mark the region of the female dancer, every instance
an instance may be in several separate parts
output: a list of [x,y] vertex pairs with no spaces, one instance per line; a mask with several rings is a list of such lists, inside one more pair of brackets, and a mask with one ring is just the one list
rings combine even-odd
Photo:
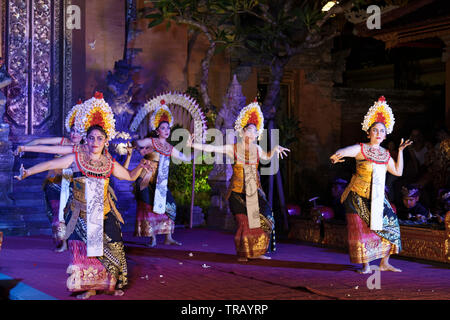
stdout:
[[242,109],[235,123],[235,130],[241,139],[234,145],[217,146],[195,143],[190,139],[188,145],[197,150],[222,153],[233,159],[233,172],[226,197],[229,201],[231,211],[235,217],[238,227],[234,240],[239,261],[248,261],[248,259],[271,259],[264,254],[269,250],[274,251],[274,220],[272,211],[261,187],[258,171],[259,159],[270,160],[275,154],[282,157],[287,156],[286,152],[291,150],[277,145],[270,153],[264,152],[260,146],[256,144],[257,138],[261,136],[263,129],[263,115],[257,102],[254,102]]
[[380,270],[387,271],[402,272],[388,263],[391,254],[398,254],[401,249],[400,231],[397,217],[387,199],[384,192],[386,171],[396,176],[401,176],[403,169],[403,150],[413,142],[401,140],[396,163],[390,156],[389,152],[380,146],[387,134],[392,132],[394,124],[394,117],[391,109],[387,104],[383,95],[369,110],[364,119],[362,129],[368,133],[369,142],[355,145],[340,149],[330,157],[332,163],[344,162],[343,157],[354,157],[356,161],[356,171],[341,198],[345,206],[347,214],[348,235],[350,259],[352,263],[362,263],[363,267],[359,272],[364,274],[371,272],[369,262],[381,258]]
[[161,234],[166,234],[164,245],[182,245],[171,237],[174,231],[176,212],[176,205],[173,197],[167,186],[170,158],[174,157],[184,161],[189,161],[191,160],[167,142],[171,132],[171,127],[173,123],[173,116],[163,99],[160,106],[152,115],[150,122],[150,126],[152,130],[149,138],[133,141],[134,145],[140,148],[140,152],[145,158],[150,161],[150,171],[144,173],[136,180],[135,187],[135,195],[137,202],[136,224],[135,235],[139,237],[151,237],[150,242],[147,246],[154,247],[156,244],[156,235]]
[[110,174],[122,180],[134,181],[141,173],[146,165],[146,160],[142,160],[138,166],[130,172],[114,161],[110,154],[104,151],[110,138],[114,136],[114,123],[113,112],[103,99],[101,94],[96,93],[95,97],[85,102],[80,115],[75,124],[87,141],[87,145],[76,147],[73,153],[60,158],[38,164],[26,170],[22,166],[20,176],[14,178],[21,180],[27,177],[47,170],[71,168],[73,172],[73,195],[70,200],[66,220],[67,224],[65,237],[68,241],[71,257],[71,263],[67,270],[70,275],[67,281],[67,288],[73,292],[85,292],[76,296],[81,299],[87,299],[99,290],[103,290],[116,295],[124,295],[122,289],[127,283],[127,267],[119,222],[123,222],[121,215],[116,209],[110,195],[107,191]]
[[[53,238],[56,244],[55,252],[62,252],[68,249],[66,241],[62,239],[64,233],[65,227],[64,223],[60,217],[59,211],[64,209],[65,203],[60,203],[63,175],[62,170],[50,170],[43,184],[43,188],[47,210],[47,214],[51,223]],[[66,118],[65,125],[66,129],[70,134],[70,139],[63,137],[41,138],[32,141],[23,146],[19,146],[15,153],[17,155],[23,152],[43,152],[40,145],[69,146],[77,146],[82,140],[80,132],[74,127],[75,119],[82,104],[81,100],[79,100],[77,105],[74,106],[69,112]],[[59,158],[63,153],[55,155]],[[62,207],[60,210],[60,204]],[[69,193],[68,189],[66,192]],[[45,148],[50,148],[49,146]]]

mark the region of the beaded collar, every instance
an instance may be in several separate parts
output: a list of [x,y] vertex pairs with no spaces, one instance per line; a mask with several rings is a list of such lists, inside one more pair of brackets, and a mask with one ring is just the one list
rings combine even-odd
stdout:
[[102,155],[99,160],[95,160],[89,159],[89,153],[83,148],[79,148],[75,152],[76,163],[78,168],[82,174],[88,177],[103,179],[109,178],[114,168],[114,160],[110,154]]
[[390,152],[385,149],[381,147],[377,148],[373,148],[369,145],[361,143],[361,152],[365,159],[368,161],[378,164],[387,164],[390,158]]
[[154,150],[161,154],[166,156],[170,156],[172,152],[173,146],[167,143],[163,144],[158,140],[160,139],[151,138],[153,149],[154,147]]

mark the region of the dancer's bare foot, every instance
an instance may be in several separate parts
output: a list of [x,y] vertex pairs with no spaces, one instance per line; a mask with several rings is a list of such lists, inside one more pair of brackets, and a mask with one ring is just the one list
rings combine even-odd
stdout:
[[253,258],[250,259],[256,259],[269,260],[272,258],[270,257],[265,255],[261,255]]
[[362,269],[357,270],[358,273],[363,274],[367,274],[371,273],[370,265],[368,264],[364,264]]
[[180,246],[183,244],[179,242],[178,242],[171,237],[169,236],[167,236],[164,243],[166,245],[176,245]]
[[67,242],[65,241],[63,241],[61,245],[53,250],[58,253],[59,253],[63,252],[67,250]]
[[240,262],[246,262],[249,260],[247,258],[243,257],[239,257],[237,260]]
[[124,295],[124,291],[120,289],[114,291],[114,296],[122,296]]
[[156,237],[151,237],[151,241],[150,242],[145,244],[145,246],[150,247],[155,247],[156,245]]
[[89,290],[85,292],[76,296],[78,298],[76,299],[81,299],[85,300],[90,298],[92,296],[96,295],[96,290]]
[[380,271],[387,271],[398,272],[402,272],[402,270],[394,267],[388,263],[383,263],[385,264],[380,264]]

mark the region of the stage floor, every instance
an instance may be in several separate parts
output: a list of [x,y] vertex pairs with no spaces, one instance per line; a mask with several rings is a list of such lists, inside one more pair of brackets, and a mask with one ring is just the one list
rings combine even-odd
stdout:
[[[163,245],[163,237],[159,235],[157,248],[148,248],[143,246],[144,238],[136,238],[129,234],[124,234],[128,262],[129,284],[123,297],[103,295],[94,296],[90,300],[270,300],[274,299],[291,300],[380,299],[384,300],[407,299],[450,299],[450,265],[394,257],[390,259],[391,264],[403,270],[403,273],[381,272],[379,289],[370,290],[367,286],[368,279],[372,275],[361,275],[355,272],[357,265],[350,264],[347,252],[296,242],[277,242],[277,251],[270,254],[273,260],[256,260],[244,263],[238,262],[236,258],[232,233],[200,228],[192,229],[175,229],[174,239],[183,242],[183,247]],[[58,253],[52,252],[53,244],[52,239],[48,236],[21,237],[5,236],[0,255],[0,293],[9,292],[11,299],[48,299],[69,300],[76,299],[66,288],[66,271],[69,261],[69,252]],[[378,265],[379,259],[371,264]]]

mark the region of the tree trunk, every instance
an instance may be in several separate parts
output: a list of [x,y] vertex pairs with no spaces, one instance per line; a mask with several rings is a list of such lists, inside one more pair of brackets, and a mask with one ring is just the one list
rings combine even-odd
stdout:
[[200,89],[204,104],[205,109],[209,109],[211,104],[208,92],[208,87],[209,69],[211,60],[214,54],[216,45],[215,42],[210,42],[210,45],[204,58],[201,63],[202,69],[202,74],[200,86]]
[[265,119],[268,121],[275,118],[276,110],[276,105],[277,99],[279,95],[281,87],[281,83],[284,72],[284,68],[289,60],[288,58],[276,58],[270,68],[271,73],[270,82],[268,86],[266,96],[263,103],[262,109]]

